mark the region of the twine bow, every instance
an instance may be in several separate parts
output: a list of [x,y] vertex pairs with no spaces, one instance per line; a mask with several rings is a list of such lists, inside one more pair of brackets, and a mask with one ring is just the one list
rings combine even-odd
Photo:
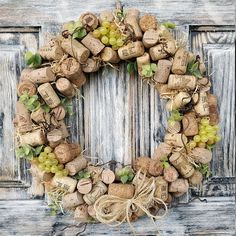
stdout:
[[[102,196],[95,202],[94,207],[96,213],[96,217],[99,222],[112,226],[117,226],[121,225],[125,221],[127,221],[134,235],[136,234],[132,225],[131,226],[130,218],[131,214],[135,211],[132,209],[141,209],[152,221],[155,225],[154,221],[162,218],[166,215],[167,211],[167,207],[164,201],[154,196],[154,194],[156,189],[155,178],[146,179],[144,174],[141,180],[137,187],[136,186],[134,197],[130,199],[126,199],[111,195],[106,195]],[[155,202],[164,206],[164,215],[155,215],[150,212],[149,208],[153,206]],[[107,211],[107,209],[112,209],[112,206],[116,206],[116,209],[114,210]],[[136,176],[138,180],[139,179],[141,171],[139,171]]]

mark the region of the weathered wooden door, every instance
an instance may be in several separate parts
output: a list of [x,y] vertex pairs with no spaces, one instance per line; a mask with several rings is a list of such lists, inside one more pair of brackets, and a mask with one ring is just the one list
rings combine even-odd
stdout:
[[[215,147],[212,165],[212,177],[205,182],[202,189],[196,190],[189,194],[188,201],[192,196],[199,195],[207,198],[207,203],[198,201],[180,205],[170,210],[168,217],[154,226],[145,218],[135,223],[136,232],[140,235],[156,235],[158,229],[161,235],[233,235],[235,231],[234,222],[235,166],[235,115],[234,111],[235,103],[235,50],[234,46],[235,38],[234,20],[235,16],[233,1],[229,0],[217,1],[204,0],[197,1],[131,0],[122,2],[127,8],[134,7],[139,9],[143,13],[148,12],[156,15],[160,22],[171,21],[177,23],[176,37],[184,38],[191,49],[205,60],[208,66],[208,73],[213,83],[213,92],[218,96],[221,119],[221,128],[222,142]],[[0,0],[0,153],[0,235],[76,235],[83,230],[85,226],[67,227],[75,223],[69,216],[57,217],[50,217],[43,199],[30,199],[27,191],[30,185],[30,177],[27,164],[21,160],[17,160],[14,155],[14,135],[12,121],[14,117],[14,108],[16,100],[16,86],[20,72],[25,65],[23,60],[24,52],[30,50],[35,50],[46,41],[53,34],[58,31],[61,23],[70,20],[78,18],[81,13],[87,11],[98,12],[103,9],[111,9],[115,5],[113,1],[99,0],[95,1],[75,0],[56,1],[48,0],[35,1],[15,0]],[[81,92],[84,97],[74,102],[74,108],[77,115],[68,121],[71,127],[72,140],[80,142],[87,151],[88,155],[101,158],[104,162],[113,159],[122,162],[129,163],[136,155],[152,155],[154,148],[163,138],[167,115],[164,104],[160,99],[156,91],[138,78],[131,79],[127,74],[123,64],[118,72],[110,68],[105,68],[96,75],[91,76]],[[100,224],[89,224],[82,235],[130,235],[130,231],[127,225],[118,228],[110,229]]]

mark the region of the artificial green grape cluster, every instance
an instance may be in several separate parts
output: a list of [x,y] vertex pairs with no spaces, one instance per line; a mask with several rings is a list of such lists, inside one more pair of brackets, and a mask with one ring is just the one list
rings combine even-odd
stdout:
[[48,173],[52,173],[59,177],[67,176],[68,174],[68,170],[64,168],[64,165],[59,163],[57,159],[55,154],[51,151],[53,151],[51,147],[47,146],[49,147],[45,147],[43,153],[42,151],[37,159],[37,161],[38,167],[43,171],[47,172]]
[[117,172],[117,176],[119,177],[121,182],[124,184],[128,182],[131,182],[133,180],[134,176],[134,171],[129,167],[125,167],[123,168]]
[[84,37],[87,33],[82,24],[80,21],[81,20],[78,20],[74,22],[70,22],[65,25],[65,27],[72,36],[73,39],[80,39]]
[[104,45],[108,46],[112,46],[113,51],[114,50],[118,50],[122,45],[123,47],[125,38],[120,32],[116,24],[113,21],[112,23],[108,21],[103,21],[101,25],[102,26],[98,28],[93,31],[93,36],[96,38],[100,39],[100,40]]
[[198,147],[203,147],[201,148],[210,147],[221,140],[221,138],[217,133],[219,130],[219,126],[217,125],[210,125],[209,120],[208,118],[202,118],[199,124],[199,134],[194,136],[192,141],[189,142],[189,146],[191,149],[197,146]]
[[25,53],[25,58],[26,64],[30,67],[35,68],[39,67],[42,63],[42,60],[41,56],[37,53],[33,54],[33,53],[29,51]]
[[142,68],[142,72],[141,72],[144,77],[152,77],[156,71],[157,69],[157,65],[154,63],[150,63],[152,64],[143,65]]
[[179,111],[177,110],[173,110],[171,113],[170,117],[168,119],[168,123],[169,125],[173,125],[176,123],[174,122],[178,122],[181,121],[183,117]]
[[23,92],[25,93],[21,95],[19,99],[19,101],[20,101],[24,104],[27,109],[28,110],[32,112],[37,110],[39,109],[41,105],[38,99],[38,96],[36,95],[30,96],[27,92]]

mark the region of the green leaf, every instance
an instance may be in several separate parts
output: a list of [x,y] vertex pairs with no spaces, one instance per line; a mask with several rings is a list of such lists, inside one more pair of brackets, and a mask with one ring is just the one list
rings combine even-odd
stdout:
[[123,175],[120,179],[123,184],[127,183],[127,182],[129,178],[127,175]]
[[51,112],[50,111],[50,107],[46,104],[45,104],[40,107],[47,113]]
[[25,156],[25,152],[24,152],[23,148],[20,147],[16,149],[15,152],[17,158],[21,158]]
[[41,153],[43,148],[44,148],[44,145],[39,145],[41,146],[37,146],[34,150],[34,154],[37,156]]
[[34,64],[37,66],[41,65],[42,61],[42,58],[41,57],[37,52],[34,57]]
[[164,25],[166,28],[173,29],[177,26],[173,23],[171,22],[165,22],[161,24]]
[[156,72],[157,68],[157,65],[155,63],[151,63],[151,67],[152,71]]
[[75,29],[81,29],[83,26],[80,20],[79,20],[75,22],[73,26]]
[[26,145],[22,146],[22,147],[26,156],[29,155],[30,152],[32,148],[30,145]]
[[192,73],[195,77],[199,78],[203,78],[202,74],[201,74],[200,70],[197,69],[197,70]]
[[132,73],[134,69],[133,68],[133,64],[132,63],[128,63],[127,66],[127,70],[130,75]]

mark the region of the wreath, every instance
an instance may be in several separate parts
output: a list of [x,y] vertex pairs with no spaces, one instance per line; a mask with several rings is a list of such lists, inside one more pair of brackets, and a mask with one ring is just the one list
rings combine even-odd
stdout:
[[[210,93],[211,83],[205,74],[206,70],[204,63],[199,56],[187,50],[185,44],[174,39],[172,30],[175,26],[172,22],[159,23],[154,15],[146,14],[140,17],[140,12],[135,9],[129,9],[125,11],[119,3],[114,11],[103,10],[98,17],[90,12],[83,13],[78,20],[65,23],[59,35],[49,41],[48,45],[41,47],[36,53],[26,52],[25,59],[28,67],[22,71],[17,90],[19,98],[16,104],[16,117],[14,121],[16,133],[16,156],[27,159],[31,163],[32,185],[30,189],[32,194],[42,196],[46,193],[49,198],[49,204],[52,214],[74,212],[74,218],[79,221],[90,222],[96,221],[111,225],[118,225],[126,221],[129,223],[144,215],[154,219],[159,219],[165,215],[173,197],[178,197],[187,192],[190,186],[197,186],[201,184],[204,177],[210,176],[209,165],[212,158],[211,148],[221,139],[217,134],[219,119],[216,96]],[[158,90],[160,97],[167,100],[166,107],[170,114],[164,139],[156,148],[152,158],[144,156],[137,157],[130,167],[114,161],[107,163],[95,163],[90,157],[85,155],[80,145],[76,143],[70,143],[68,139],[69,135],[64,118],[72,113],[71,99],[79,95],[80,88],[86,83],[86,74],[98,71],[101,66],[110,66],[114,69],[119,61],[127,61],[127,71],[131,74],[135,74],[136,69],[142,79]]]

